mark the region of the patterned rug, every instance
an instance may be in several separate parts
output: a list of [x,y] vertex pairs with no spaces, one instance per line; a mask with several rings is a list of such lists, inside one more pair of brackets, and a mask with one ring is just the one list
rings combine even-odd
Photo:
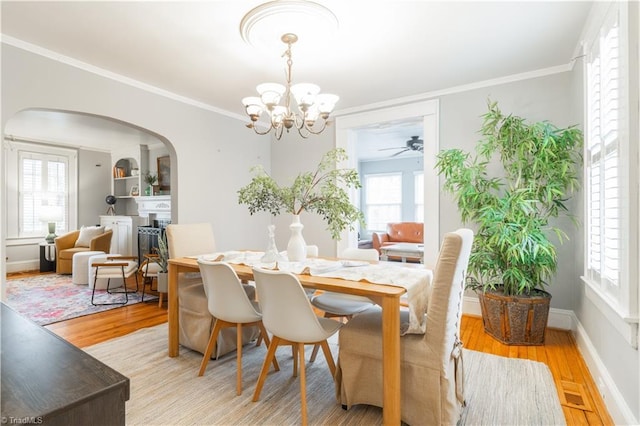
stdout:
[[[76,285],[72,283],[72,277],[68,275],[47,274],[24,278],[6,280],[6,303],[19,313],[40,325],[44,325],[118,308],[123,306],[121,305],[92,306],[91,301],[92,290],[86,285]],[[124,300],[124,295],[116,294],[108,294],[103,290],[96,290],[94,301],[98,303],[112,302]],[[132,293],[128,295],[128,305],[140,303],[142,295],[142,284],[140,284],[138,293]],[[157,300],[156,296],[145,295],[145,301]]]

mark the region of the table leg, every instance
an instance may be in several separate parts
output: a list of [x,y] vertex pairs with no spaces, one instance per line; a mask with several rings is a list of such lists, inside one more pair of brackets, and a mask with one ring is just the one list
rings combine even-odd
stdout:
[[390,296],[383,298],[382,303],[383,371],[383,425],[399,425],[401,418],[401,387],[400,344],[400,319],[399,310],[400,308],[399,297]]
[[178,294],[178,278],[179,270],[178,266],[169,263],[168,268],[169,275],[168,278],[168,293],[167,297],[168,309],[168,330],[169,334],[168,339],[168,351],[169,357],[175,357],[179,356],[179,337]]

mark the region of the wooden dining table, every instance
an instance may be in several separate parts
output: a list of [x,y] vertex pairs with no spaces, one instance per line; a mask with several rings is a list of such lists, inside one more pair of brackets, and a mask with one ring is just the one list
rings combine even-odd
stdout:
[[[400,329],[400,297],[407,292],[403,287],[365,282],[300,274],[298,278],[304,287],[327,291],[364,296],[370,298],[382,308],[382,343],[383,365],[383,425],[399,425],[401,421],[401,402]],[[169,357],[179,357],[179,323],[178,282],[180,273],[200,271],[195,258],[182,257],[169,259],[168,298],[168,351]],[[231,264],[240,279],[249,281],[253,280],[252,267],[244,264]]]

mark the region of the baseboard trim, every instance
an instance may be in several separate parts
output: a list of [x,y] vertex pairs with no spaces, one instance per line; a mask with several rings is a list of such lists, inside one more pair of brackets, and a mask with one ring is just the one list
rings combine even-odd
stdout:
[[39,260],[32,260],[13,262],[9,262],[5,264],[6,268],[6,273],[12,273],[28,271],[39,270]]
[[[584,328],[573,311],[551,308],[549,313],[548,326],[554,328],[571,330],[579,350],[586,364],[589,371],[597,385],[606,407],[615,424],[626,424],[630,425],[640,424],[633,414],[614,381],[608,372]],[[474,296],[465,296],[463,300],[463,314],[475,316],[481,316],[481,311],[478,299]]]
[[573,315],[576,328],[574,335],[578,348],[595,382],[604,401],[606,407],[615,424],[635,425],[640,424],[625,401],[622,394],[616,385],[598,354],[586,331],[574,313]]

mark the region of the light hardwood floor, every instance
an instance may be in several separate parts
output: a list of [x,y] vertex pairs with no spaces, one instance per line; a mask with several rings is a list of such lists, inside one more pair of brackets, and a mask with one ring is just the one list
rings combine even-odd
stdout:
[[[528,359],[545,363],[550,369],[554,378],[566,420],[568,425],[614,425],[613,421],[607,411],[602,399],[570,332],[564,330],[548,329],[544,346],[510,346],[502,344],[485,333],[481,318],[464,315],[461,324],[461,336],[465,348],[507,357]],[[149,327],[167,322],[167,313],[166,304],[161,308],[154,302],[133,305],[53,324],[45,327],[75,345],[81,348],[127,334],[141,328]]]

